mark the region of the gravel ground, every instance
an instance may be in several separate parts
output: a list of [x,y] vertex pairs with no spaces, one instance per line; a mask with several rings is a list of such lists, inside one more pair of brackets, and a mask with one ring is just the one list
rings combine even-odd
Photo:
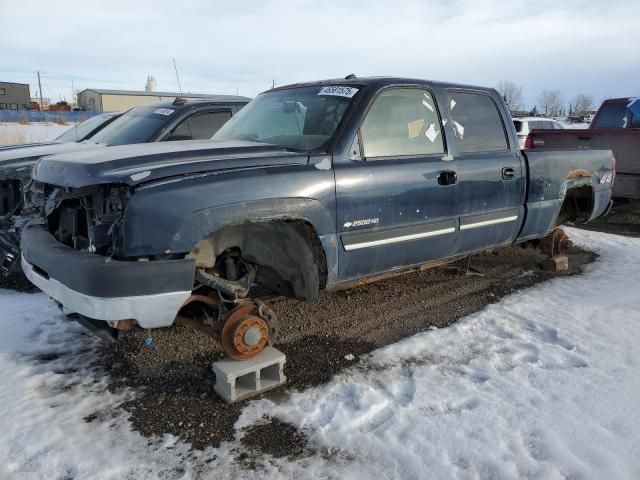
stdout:
[[[592,261],[596,255],[573,248],[569,252],[570,268],[568,272],[546,272],[540,267],[545,257],[537,248],[515,246],[473,256],[471,266],[482,274],[466,274],[464,262],[410,273],[343,291],[324,292],[317,303],[305,303],[283,298],[272,299],[268,303],[279,317],[280,336],[276,346],[288,356],[285,371],[289,384],[264,395],[276,400],[290,389],[302,389],[328,381],[334,374],[357,363],[359,356],[431,327],[444,327],[516,290],[528,287],[552,277],[579,273],[583,265]],[[132,388],[138,393],[134,399],[119,406],[129,413],[133,427],[147,437],[170,433],[200,449],[234,440],[234,424],[247,401],[229,405],[218,399],[213,390],[215,379],[210,367],[212,362],[222,358],[222,351],[214,339],[185,327],[173,327],[150,332],[139,330],[127,332],[119,341],[105,347],[104,366],[111,371],[111,389]],[[245,449],[237,459],[250,467],[254,455],[297,456],[314,449],[308,445],[304,433],[276,419],[265,419],[264,423],[246,429],[240,442]],[[153,342],[148,347],[144,342],[151,334]],[[274,452],[274,438],[278,438],[278,449]]]

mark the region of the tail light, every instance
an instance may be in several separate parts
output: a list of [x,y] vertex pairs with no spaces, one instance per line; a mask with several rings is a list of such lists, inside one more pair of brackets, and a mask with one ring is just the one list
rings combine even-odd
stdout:
[[612,152],[612,188],[613,186],[615,181],[616,171],[616,158],[614,154]]
[[531,133],[529,133],[526,138],[525,143],[524,149],[531,149],[537,147],[541,147],[545,145],[545,141],[542,138],[536,137]]

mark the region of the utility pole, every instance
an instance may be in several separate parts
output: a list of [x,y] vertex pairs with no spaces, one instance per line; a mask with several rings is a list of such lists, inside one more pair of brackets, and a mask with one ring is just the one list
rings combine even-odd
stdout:
[[40,106],[41,110],[44,110],[43,101],[42,90],[40,76],[40,71],[37,72],[39,89],[40,102]]
[[75,101],[75,96],[74,83],[72,79],[71,81],[71,94],[72,92],[71,101],[72,105],[76,105],[77,103],[76,99]]

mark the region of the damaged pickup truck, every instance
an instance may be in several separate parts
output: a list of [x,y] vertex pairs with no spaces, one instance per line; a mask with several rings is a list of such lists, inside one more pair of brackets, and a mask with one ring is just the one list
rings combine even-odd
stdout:
[[[13,145],[0,148],[0,275],[7,275],[14,271],[19,263],[19,243],[20,231],[32,213],[24,206],[23,187],[29,180],[33,165],[41,158],[48,155],[101,148],[106,146],[191,139],[208,139],[234,114],[248,102],[249,98],[227,95],[218,95],[200,99],[177,98],[173,101],[159,102],[133,108],[111,119],[112,114],[104,114],[93,118],[81,124],[81,128],[72,128],[56,141],[46,144]],[[84,142],[69,141],[83,137]]]
[[46,157],[34,168],[32,192],[43,217],[27,225],[22,236],[22,268],[30,280],[59,303],[89,321],[117,329],[166,327],[175,323],[193,326],[219,339],[230,358],[245,359],[255,355],[276,338],[277,323],[273,312],[259,299],[269,293],[310,301],[317,298],[321,289],[341,287],[402,270],[454,260],[489,248],[545,237],[565,221],[586,222],[607,214],[615,172],[611,150],[521,152],[507,106],[493,89],[398,78],[349,78],[295,85],[273,89],[258,96],[219,130],[211,143],[180,142],[126,146]]

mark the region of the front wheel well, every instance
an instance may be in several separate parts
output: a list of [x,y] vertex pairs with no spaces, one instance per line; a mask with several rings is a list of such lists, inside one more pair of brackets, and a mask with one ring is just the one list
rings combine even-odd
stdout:
[[246,222],[225,227],[200,240],[186,257],[196,259],[196,267],[205,269],[225,277],[224,258],[231,256],[240,257],[244,262],[248,262],[256,267],[255,284],[279,294],[304,300],[317,300],[319,289],[325,287],[327,279],[327,269],[325,253],[315,228],[307,221],[295,219],[278,219],[261,222]]

